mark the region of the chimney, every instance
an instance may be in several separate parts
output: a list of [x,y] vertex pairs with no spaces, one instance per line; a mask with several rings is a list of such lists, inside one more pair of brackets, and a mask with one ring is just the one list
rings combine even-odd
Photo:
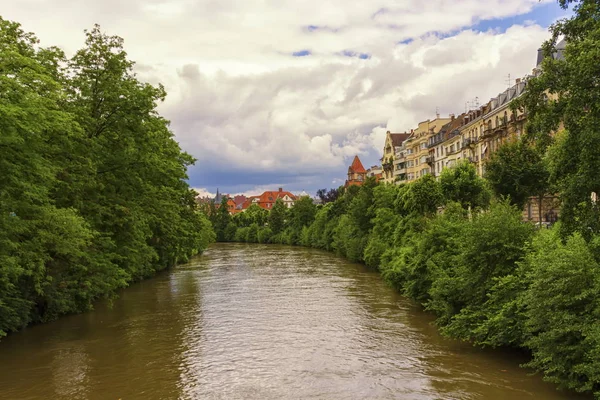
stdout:
[[284,191],[283,190],[280,186],[279,191],[280,192]]
[[515,84],[519,84],[521,82],[521,78],[517,78],[515,81]]
[[451,121],[454,121],[455,117],[455,114],[451,114],[449,115],[451,119]]

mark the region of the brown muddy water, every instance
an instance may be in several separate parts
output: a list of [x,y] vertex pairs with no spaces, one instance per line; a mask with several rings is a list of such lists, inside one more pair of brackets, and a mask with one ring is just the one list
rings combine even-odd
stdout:
[[476,399],[497,400],[542,399],[547,400],[584,399],[571,393],[562,393],[518,365],[526,360],[521,356],[499,350],[482,351],[467,344],[442,338],[432,324],[432,317],[387,286],[376,272],[321,251],[296,247],[234,244],[217,244],[191,262],[122,291],[112,308],[100,303],[95,311],[28,328],[0,341],[0,399],[409,399]]

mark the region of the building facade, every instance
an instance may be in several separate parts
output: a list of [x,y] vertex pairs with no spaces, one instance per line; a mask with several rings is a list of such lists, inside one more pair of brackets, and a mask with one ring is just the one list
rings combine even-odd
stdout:
[[345,183],[345,187],[352,186],[358,186],[362,185],[365,180],[367,176],[367,172],[361,162],[358,156],[355,156],[351,165],[349,166],[348,171],[347,179]]
[[441,130],[444,125],[451,121],[451,117],[445,118],[441,118],[437,117],[436,119],[423,121],[419,123],[417,128],[412,131],[410,138],[406,145],[406,166],[407,182],[413,181],[427,174],[432,173],[435,159],[430,157],[428,144],[431,138],[435,137]]
[[394,170],[395,148],[401,146],[403,142],[412,135],[409,133],[392,133],[388,130],[386,133],[386,138],[383,151],[383,156],[381,160],[382,164],[382,181],[385,183],[392,183],[395,181]]

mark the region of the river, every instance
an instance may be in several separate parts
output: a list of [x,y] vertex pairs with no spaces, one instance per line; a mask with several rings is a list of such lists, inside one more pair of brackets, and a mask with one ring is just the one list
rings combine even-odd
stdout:
[[442,338],[432,324],[432,317],[385,285],[377,273],[324,252],[297,247],[233,244],[217,244],[191,262],[124,290],[112,306],[102,303],[89,313],[64,317],[55,322],[30,327],[0,341],[0,399],[408,399],[512,399],[539,399],[550,400],[586,398],[556,391],[553,386],[517,366],[527,360],[518,354],[507,354],[499,350],[479,351],[468,344]]

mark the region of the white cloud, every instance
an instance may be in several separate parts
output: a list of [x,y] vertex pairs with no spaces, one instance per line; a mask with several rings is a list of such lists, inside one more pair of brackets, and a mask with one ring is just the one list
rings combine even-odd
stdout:
[[[227,170],[303,172],[314,177],[300,179],[297,185],[326,186],[335,170],[343,178],[347,160],[355,154],[366,156],[365,165],[375,162],[376,154],[383,145],[386,130],[409,131],[419,121],[434,117],[436,106],[442,114],[464,112],[464,104],[478,96],[481,104],[504,89],[507,73],[514,78],[528,73],[534,65],[537,48],[548,35],[545,29],[528,21],[524,26],[514,26],[504,32],[474,32],[466,29],[477,21],[526,13],[539,4],[539,0],[441,0],[398,2],[394,0],[377,0],[354,3],[351,7],[343,0],[322,1],[182,0],[83,1],[49,0],[0,1],[4,17],[22,22],[25,29],[35,31],[45,45],[62,45],[70,54],[83,44],[82,30],[98,22],[106,32],[124,37],[129,56],[138,62],[136,69],[142,79],[165,84],[169,97],[159,110],[172,121],[172,127],[183,148],[198,158],[197,168],[204,170]],[[264,184],[271,188],[287,184],[272,175]],[[342,51],[368,55],[368,59],[341,56]],[[312,54],[306,57],[292,57],[290,53],[308,49]],[[411,43],[399,44],[410,37]]]
[[216,193],[211,192],[205,188],[193,188],[198,194],[199,197],[205,197],[214,198],[216,194]]

